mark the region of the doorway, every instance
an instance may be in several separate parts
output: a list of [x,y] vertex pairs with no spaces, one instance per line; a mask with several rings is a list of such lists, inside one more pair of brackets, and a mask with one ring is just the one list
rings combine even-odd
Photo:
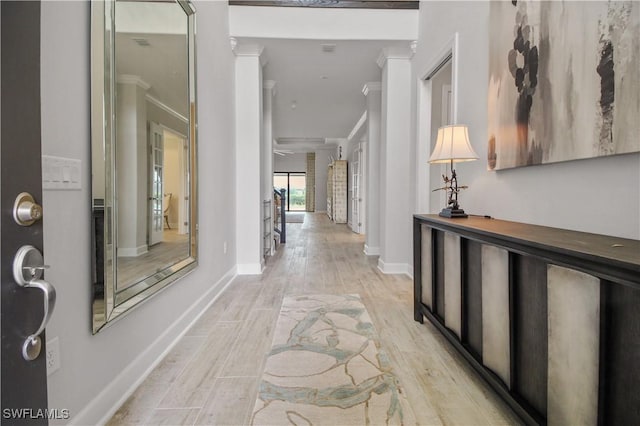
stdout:
[[446,192],[433,190],[443,186],[442,175],[446,174],[447,164],[429,164],[424,160],[429,158],[435,144],[438,129],[443,126],[457,123],[457,68],[458,34],[456,33],[432,63],[421,73],[418,82],[418,107],[416,161],[417,178],[416,183],[416,213],[436,213],[446,206]]
[[285,188],[287,192],[286,205],[286,211],[306,211],[306,172],[275,172],[273,181],[275,189]]

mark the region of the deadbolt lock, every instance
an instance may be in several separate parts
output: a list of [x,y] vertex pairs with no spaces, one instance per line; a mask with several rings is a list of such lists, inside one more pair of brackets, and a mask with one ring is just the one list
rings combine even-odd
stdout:
[[13,216],[16,223],[22,226],[29,226],[41,219],[43,214],[42,207],[36,203],[32,195],[26,192],[23,192],[18,195],[15,201],[13,211]]

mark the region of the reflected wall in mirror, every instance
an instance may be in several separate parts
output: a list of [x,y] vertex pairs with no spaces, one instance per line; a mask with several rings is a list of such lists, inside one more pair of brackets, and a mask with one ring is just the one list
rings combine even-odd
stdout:
[[92,3],[92,165],[93,305],[93,328],[94,333],[196,266],[196,250],[197,242],[195,158],[196,146],[195,97],[195,11],[188,1],[106,1]]

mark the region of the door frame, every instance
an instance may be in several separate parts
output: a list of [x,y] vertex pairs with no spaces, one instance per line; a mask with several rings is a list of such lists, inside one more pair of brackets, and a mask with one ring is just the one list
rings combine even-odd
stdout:
[[[164,128],[159,124],[155,122],[149,122],[148,143],[148,164],[147,177],[148,181],[147,226],[148,239],[147,244],[149,248],[158,243],[163,242],[164,222],[163,208],[164,192]],[[154,135],[158,133],[161,137],[161,155],[162,161],[160,183],[160,201],[154,197],[154,185],[153,176],[156,164],[155,159],[155,144]],[[159,202],[160,208],[160,230],[155,229],[157,218],[154,216]]]
[[416,155],[415,162],[416,174],[415,213],[425,213],[439,210],[443,205],[431,206],[430,193],[441,182],[431,182],[430,167],[438,167],[443,171],[443,165],[430,165],[427,161],[431,154],[432,136],[432,130],[434,126],[439,127],[438,123],[431,123],[432,107],[432,99],[434,95],[432,88],[432,79],[450,60],[452,69],[451,84],[451,118],[452,124],[456,124],[458,119],[459,73],[459,35],[457,31],[453,36],[443,47],[440,52],[433,57],[418,76],[417,86],[418,90],[417,103]]
[[[179,234],[189,234],[189,219],[187,213],[189,206],[189,197],[188,195],[189,187],[188,168],[189,170],[188,144],[188,140],[187,136],[163,124],[159,124],[165,133],[167,132],[182,140],[182,145],[179,154],[179,160],[180,192],[177,196],[178,204],[178,224],[177,228]],[[164,163],[166,168],[166,157]],[[164,143],[166,147],[166,137]]]

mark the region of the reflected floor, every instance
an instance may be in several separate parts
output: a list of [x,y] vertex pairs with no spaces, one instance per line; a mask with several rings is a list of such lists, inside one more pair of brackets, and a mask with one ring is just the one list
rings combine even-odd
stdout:
[[163,233],[163,241],[150,247],[147,253],[136,257],[122,257],[118,258],[118,281],[117,290],[121,291],[146,278],[158,271],[164,269],[189,256],[189,234],[179,234],[176,229],[165,229]]

